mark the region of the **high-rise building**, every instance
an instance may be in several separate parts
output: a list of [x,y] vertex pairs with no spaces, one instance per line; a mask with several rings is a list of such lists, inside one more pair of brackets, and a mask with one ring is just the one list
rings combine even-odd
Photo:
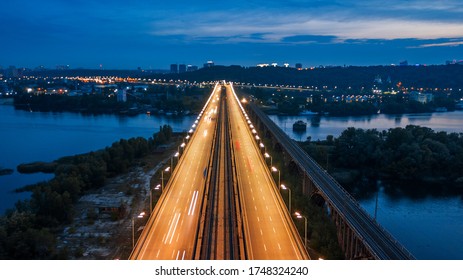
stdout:
[[203,64],[204,68],[213,67],[214,66],[214,62],[212,61],[207,61],[204,65]]
[[170,67],[170,73],[178,73],[178,65],[176,64],[171,64]]
[[190,65],[188,65],[187,68],[187,72],[190,72],[198,70],[198,66]]
[[179,64],[179,70],[178,68],[179,72],[180,73],[185,73],[186,71],[186,65],[184,64]]

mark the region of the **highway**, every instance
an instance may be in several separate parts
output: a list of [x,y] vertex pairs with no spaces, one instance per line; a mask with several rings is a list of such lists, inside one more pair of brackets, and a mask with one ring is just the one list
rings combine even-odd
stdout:
[[130,259],[171,260],[202,259],[297,260],[310,259],[265,161],[244,113],[231,84],[222,87],[217,83],[195,126],[194,131],[173,173],[131,254]]
[[391,260],[402,259],[415,259],[412,255],[393,237],[366,213],[366,212],[344,188],[321,167],[296,143],[291,139],[267,116],[253,104],[249,104],[250,108],[255,112],[263,123],[272,131],[279,142],[299,167],[306,172],[317,187],[321,192],[331,207],[339,213],[364,244],[375,257],[377,259]]
[[143,231],[129,259],[171,260],[194,259],[195,249],[200,218],[200,211],[204,196],[205,186],[206,169],[210,160],[213,136],[216,128],[216,117],[219,105],[218,98],[221,88],[217,83],[197,123],[193,133],[182,154],[169,182],[166,186]]
[[220,109],[218,115],[218,122],[213,144],[214,148],[209,167],[209,172],[206,185],[206,191],[207,203],[205,203],[203,212],[205,213],[204,226],[201,231],[201,247],[199,259],[214,260],[226,260],[240,259],[244,250],[239,240],[242,235],[242,231],[238,223],[238,219],[239,211],[235,199],[236,179],[233,166],[233,152],[231,146],[231,139],[229,127],[228,107],[227,105],[228,99],[226,95],[225,87],[222,87],[222,92],[220,98]]
[[309,259],[301,240],[272,177],[251,131],[234,92],[232,85],[228,85],[227,90],[231,130],[236,166],[243,219],[247,258],[255,260],[294,260]]

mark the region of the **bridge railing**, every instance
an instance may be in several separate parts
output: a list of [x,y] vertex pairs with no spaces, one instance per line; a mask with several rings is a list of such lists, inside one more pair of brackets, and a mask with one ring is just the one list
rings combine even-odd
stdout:
[[[324,193],[329,198],[330,196],[324,191],[329,187],[335,188],[342,192],[349,201],[348,206],[344,204],[345,207],[349,207],[358,213],[360,213],[367,218],[370,222],[374,224],[380,232],[397,246],[407,258],[414,259],[413,255],[382,226],[366,212],[364,208],[360,206],[356,199],[349,193],[324,169],[314,160],[293,140],[264,113],[254,104],[250,103],[249,106],[254,112],[274,135],[280,143],[288,143],[284,147],[299,167],[306,172],[308,176],[312,178],[314,183],[317,185],[318,189]],[[315,172],[324,173],[325,179],[325,187],[321,186],[324,182],[317,182],[318,180],[309,174],[306,167],[298,159],[294,153],[299,154],[304,156],[304,160],[308,163]],[[356,235],[362,238],[359,228],[351,222],[346,217],[336,204],[332,203],[335,208],[337,208],[338,212],[356,233]],[[367,247],[371,248],[366,242]],[[374,250],[371,251],[374,255]]]

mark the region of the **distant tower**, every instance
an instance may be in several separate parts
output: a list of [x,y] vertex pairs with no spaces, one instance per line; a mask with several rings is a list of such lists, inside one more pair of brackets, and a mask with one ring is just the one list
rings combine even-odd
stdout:
[[213,67],[215,65],[213,61],[208,61],[203,65],[204,67],[205,68]]
[[178,73],[178,65],[176,64],[171,64],[170,67],[170,73],[176,73],[174,74]]
[[187,72],[190,72],[198,70],[198,66],[191,65],[187,65]]
[[184,64],[179,64],[178,74],[179,73],[185,73],[186,71],[186,65]]

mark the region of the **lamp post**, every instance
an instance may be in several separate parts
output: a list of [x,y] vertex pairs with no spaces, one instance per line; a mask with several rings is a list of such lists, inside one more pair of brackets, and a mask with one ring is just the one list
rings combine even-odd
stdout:
[[170,167],[167,167],[167,168],[161,171],[161,189],[163,192],[164,186],[164,180],[163,176],[164,172],[168,172],[170,171]]
[[183,152],[183,149],[186,145],[184,141],[178,148],[178,151],[177,151],[180,155],[180,149],[181,147]]
[[280,179],[281,176],[279,175],[281,175],[280,170],[279,171],[276,167],[272,166],[271,168],[272,172],[278,172],[278,186],[281,184]]
[[[150,187],[150,215],[152,212],[152,204],[153,206],[152,199],[152,190]],[[159,190],[161,186],[159,183],[154,189],[157,190]]]
[[[134,228],[135,226],[135,220],[133,216],[132,219],[132,248],[134,248],[135,244],[135,232]],[[145,212],[141,212],[137,217],[138,218],[143,218],[145,216]]]
[[287,187],[283,184],[282,183],[281,188],[284,190],[288,190],[289,195],[288,210],[290,214],[291,212],[291,189]]
[[176,152],[171,158],[171,166],[170,166],[172,170],[173,168],[173,161],[174,157],[178,158],[179,156],[179,152]]
[[304,218],[305,222],[305,236],[304,234],[305,240],[305,246],[307,249],[307,219],[306,217],[301,215],[299,212],[297,212],[293,213],[297,216],[295,217],[299,219]]
[[264,153],[265,153],[265,147],[263,143],[261,142],[259,145],[260,148],[262,148]]
[[273,165],[272,158],[268,153],[266,153],[264,154],[265,158],[270,158],[270,166],[272,166]]

